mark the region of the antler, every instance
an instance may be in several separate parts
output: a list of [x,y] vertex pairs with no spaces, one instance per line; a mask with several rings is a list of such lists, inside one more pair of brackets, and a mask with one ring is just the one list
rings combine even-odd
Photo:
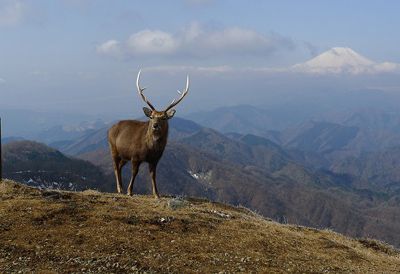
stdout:
[[167,111],[177,105],[187,94],[189,90],[189,76],[187,76],[186,86],[184,91],[182,92],[178,90],[177,92],[182,95],[180,97],[176,102],[176,99],[174,99],[171,103],[166,109],[165,111]]
[[140,78],[141,70],[139,70],[136,83],[137,89],[139,94],[142,98],[148,105],[152,110],[155,110],[154,106],[152,105],[144,95],[143,92],[146,88],[145,87],[143,88],[140,87],[139,82]]

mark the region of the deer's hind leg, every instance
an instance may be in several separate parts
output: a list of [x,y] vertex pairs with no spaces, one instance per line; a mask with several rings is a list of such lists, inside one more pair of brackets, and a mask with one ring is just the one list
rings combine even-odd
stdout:
[[122,178],[121,174],[122,168],[126,163],[127,162],[119,157],[113,157],[114,167],[114,171],[116,179],[117,187],[117,191],[118,193],[122,193]]

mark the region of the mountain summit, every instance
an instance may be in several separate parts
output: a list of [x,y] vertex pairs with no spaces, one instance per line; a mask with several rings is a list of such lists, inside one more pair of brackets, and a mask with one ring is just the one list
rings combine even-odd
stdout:
[[349,73],[354,74],[373,73],[392,72],[400,68],[399,64],[387,62],[381,63],[377,63],[363,56],[352,49],[347,47],[335,47],[319,55],[308,61],[292,66],[292,70],[302,72],[319,74],[336,73]]
[[374,62],[359,54],[350,48],[344,47],[335,47],[325,52],[310,60],[305,63],[310,66],[325,67],[332,67],[353,66],[368,66],[374,64]]

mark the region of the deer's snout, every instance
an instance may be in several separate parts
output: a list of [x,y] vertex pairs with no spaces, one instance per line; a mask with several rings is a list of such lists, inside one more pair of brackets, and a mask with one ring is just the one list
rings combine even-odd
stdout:
[[154,123],[152,127],[154,131],[155,130],[160,130],[160,128],[161,128],[159,124],[155,123]]

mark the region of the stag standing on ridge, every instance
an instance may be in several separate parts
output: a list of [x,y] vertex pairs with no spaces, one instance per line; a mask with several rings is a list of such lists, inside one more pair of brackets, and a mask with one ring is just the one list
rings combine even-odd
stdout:
[[173,108],[187,95],[189,88],[189,76],[187,76],[186,88],[183,92],[177,91],[182,96],[177,100],[174,99],[168,107],[162,111],[157,111],[142,92],[146,89],[140,87],[139,83],[141,71],[138,72],[136,84],[138,93],[151,109],[143,107],[144,114],[150,119],[146,122],[131,120],[120,121],[112,126],[108,132],[108,140],[113,161],[118,193],[122,193],[122,184],[121,171],[123,166],[130,160],[132,164],[132,176],[127,191],[127,195],[132,195],[132,190],[135,178],[138,172],[141,162],[148,162],[151,177],[153,194],[155,198],[159,198],[156,183],[156,169],[158,162],[162,155],[167,143],[168,131],[168,120],[174,116],[175,112]]

